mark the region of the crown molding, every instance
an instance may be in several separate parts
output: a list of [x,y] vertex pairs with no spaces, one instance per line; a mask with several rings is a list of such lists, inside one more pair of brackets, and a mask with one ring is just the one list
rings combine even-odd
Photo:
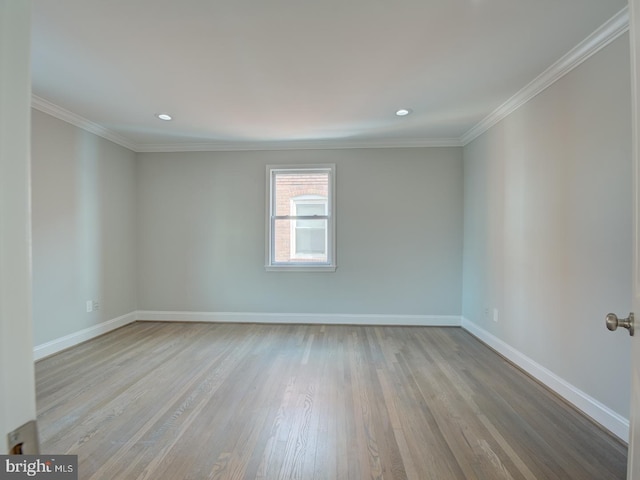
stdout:
[[584,40],[548,68],[517,93],[459,138],[461,145],[466,145],[540,93],[603,48],[629,30],[629,17],[628,6],[624,8],[601,26]]
[[86,131],[111,141],[132,151],[136,152],[136,144],[132,142],[128,139],[106,128],[83,117],[54,104],[51,102],[35,95],[32,95],[32,107],[44,113],[48,114],[73,125]]

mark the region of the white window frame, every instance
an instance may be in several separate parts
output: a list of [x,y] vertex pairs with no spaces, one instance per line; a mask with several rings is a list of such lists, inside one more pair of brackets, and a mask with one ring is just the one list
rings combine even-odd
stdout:
[[[266,271],[328,272],[333,272],[337,269],[336,258],[336,221],[335,202],[336,168],[335,164],[313,164],[309,165],[266,165],[266,218],[265,267]],[[275,262],[275,254],[274,227],[276,219],[288,219],[295,220],[296,215],[282,216],[275,216],[274,180],[277,173],[295,173],[306,174],[319,172],[328,173],[329,181],[327,199],[327,229],[326,233],[327,262],[306,262],[302,261],[290,262]]]

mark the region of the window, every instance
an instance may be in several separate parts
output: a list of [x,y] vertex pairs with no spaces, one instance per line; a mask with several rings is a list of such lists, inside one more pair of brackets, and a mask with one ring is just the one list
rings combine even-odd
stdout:
[[335,165],[312,165],[310,166],[267,166],[267,190],[268,194],[266,266],[267,270],[326,271],[334,271],[336,267],[335,260],[335,222],[334,199]]

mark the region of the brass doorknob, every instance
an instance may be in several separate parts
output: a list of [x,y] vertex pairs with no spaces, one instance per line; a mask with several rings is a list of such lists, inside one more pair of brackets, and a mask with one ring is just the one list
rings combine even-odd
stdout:
[[624,319],[620,319],[613,313],[609,313],[606,317],[606,324],[607,328],[611,331],[615,331],[618,327],[622,327],[628,329],[630,336],[634,336],[634,314],[630,313],[628,318]]

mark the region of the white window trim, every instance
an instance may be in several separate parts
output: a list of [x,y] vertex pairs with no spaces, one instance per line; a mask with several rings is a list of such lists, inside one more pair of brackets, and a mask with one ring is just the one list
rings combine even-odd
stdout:
[[[326,272],[333,272],[337,269],[336,256],[336,215],[335,202],[336,180],[336,164],[302,164],[298,165],[266,165],[266,224],[265,231],[266,235],[265,248],[265,271]],[[273,173],[286,171],[307,173],[314,170],[329,171],[329,181],[327,201],[327,212],[328,216],[327,227],[327,263],[286,262],[280,263],[272,261],[274,254],[273,236],[274,214],[274,208],[272,195],[273,179]]]

